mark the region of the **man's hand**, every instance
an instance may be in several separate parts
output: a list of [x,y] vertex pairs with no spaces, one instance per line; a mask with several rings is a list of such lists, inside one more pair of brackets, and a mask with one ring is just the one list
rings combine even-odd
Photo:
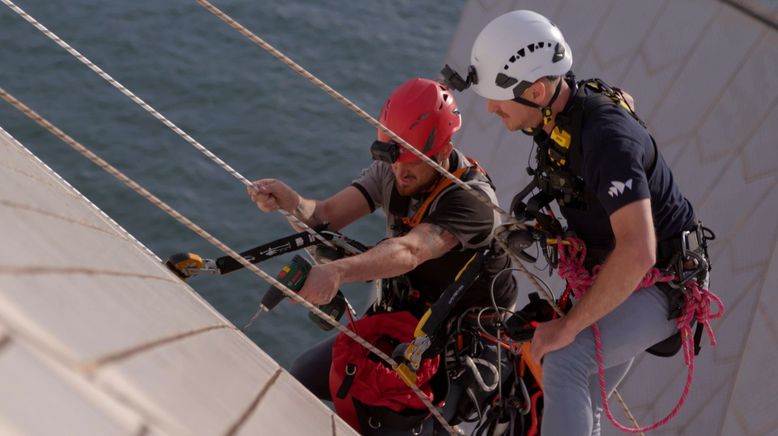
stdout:
[[439,257],[451,250],[458,244],[458,240],[446,230],[434,224],[422,223],[405,236],[386,239],[366,252],[313,267],[299,295],[314,304],[326,304],[336,295],[339,288],[344,283],[367,281],[395,276],[407,273],[428,260]]
[[272,212],[281,209],[291,212],[301,201],[300,195],[287,185],[279,180],[275,179],[262,179],[253,182],[247,189],[249,195],[258,208],[264,212]]
[[303,288],[299,291],[299,295],[311,303],[316,305],[320,305],[328,303],[335,297],[342,283],[342,278],[337,268],[331,263],[326,264],[317,265],[312,268],[304,284]]
[[569,329],[563,317],[539,324],[535,330],[531,344],[532,356],[538,363],[546,353],[558,350],[572,343],[578,333]]

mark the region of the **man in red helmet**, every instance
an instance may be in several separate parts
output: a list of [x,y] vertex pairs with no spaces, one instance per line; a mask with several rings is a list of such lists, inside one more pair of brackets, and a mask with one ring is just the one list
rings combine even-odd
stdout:
[[[492,230],[501,223],[498,214],[460,187],[441,176],[436,170],[394,142],[380,130],[372,148],[374,162],[362,171],[352,184],[325,200],[307,199],[279,180],[265,179],[254,182],[249,191],[251,198],[262,211],[286,210],[310,226],[328,223],[330,229],[340,229],[381,207],[386,213],[388,238],[362,254],[315,266],[312,270],[299,294],[315,305],[329,302],[343,283],[384,279],[382,299],[373,307],[379,311],[407,310],[419,317],[437,299],[476,251],[492,248]],[[445,86],[431,80],[416,78],[401,84],[386,101],[380,115],[380,122],[414,147],[496,203],[496,196],[488,178],[478,165],[453,148],[451,138],[461,125],[461,118],[453,96]],[[498,250],[491,250],[478,277],[452,309],[452,314],[462,313],[467,308],[493,305],[490,288],[494,278],[493,297],[497,305],[508,308],[514,303],[517,290],[511,274],[497,274],[510,266],[508,257]],[[330,400],[328,374],[333,340],[329,339],[303,354],[293,365],[291,372],[318,397]]]

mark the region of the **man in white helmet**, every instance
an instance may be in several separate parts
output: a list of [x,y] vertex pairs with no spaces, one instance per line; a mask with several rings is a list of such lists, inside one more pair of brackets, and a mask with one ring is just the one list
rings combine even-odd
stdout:
[[[488,100],[487,110],[501,118],[506,129],[531,134],[539,148],[533,183],[514,200],[514,213],[528,221],[535,220],[550,232],[548,215],[541,213],[550,201],[557,201],[567,226],[588,247],[587,268],[600,267],[590,289],[576,300],[566,316],[538,325],[531,346],[536,360],[543,359],[544,408],[541,432],[542,436],[600,434],[599,419],[602,408],[592,324],[598,323],[603,349],[603,364],[608,395],[627,372],[635,356],[655,344],[676,337],[677,295],[652,284],[636,292],[650,268],[685,261],[678,254],[682,235],[703,235],[702,226],[695,223],[693,208],[679,190],[668,167],[643,124],[632,109],[631,98],[599,81],[577,83],[570,72],[573,61],[571,50],[559,29],[543,16],[528,10],[508,12],[489,23],[475,39],[466,80],[446,68],[444,73],[455,88],[471,86],[476,93]],[[707,252],[703,255],[693,278],[702,282],[708,275]],[[524,203],[524,195],[540,191],[532,200]],[[705,238],[701,236],[697,242],[704,248]]]

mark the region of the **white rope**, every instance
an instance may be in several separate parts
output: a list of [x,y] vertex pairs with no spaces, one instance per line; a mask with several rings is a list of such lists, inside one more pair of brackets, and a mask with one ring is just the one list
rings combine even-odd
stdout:
[[[308,80],[355,113],[374,127],[384,132],[393,140],[436,170],[442,175],[506,218],[511,224],[521,227],[526,227],[517,221],[507,212],[494,203],[484,194],[465,183],[393,132],[347,98],[325,83],[281,52],[206,0],[195,0],[207,10],[286,65],[295,72]],[[508,250],[505,244],[501,244],[513,261],[526,273],[533,284],[549,301],[553,305],[553,297],[542,287],[538,284],[518,257]],[[560,309],[554,308],[561,314]]]
[[[94,153],[65,133],[0,87],[0,97],[94,163],[99,167],[113,176],[151,203],[240,263],[246,268],[280,290],[289,298],[300,304],[361,345],[376,355],[397,371],[398,365],[396,361],[346,327],[311,303],[289,289],[283,284],[213,236],[171,207]],[[453,429],[442,416],[439,411],[416,385],[405,381],[408,385],[436,418],[451,434],[455,434]]]
[[443,176],[473,195],[496,212],[510,219],[510,214],[495,204],[485,195],[465,183],[396,134],[354,103],[318,78],[258,36],[206,0],[195,0],[207,10],[286,65],[295,72],[311,82],[341,103],[371,125],[385,133],[393,140],[417,157],[435,169]]
[[[7,6],[45,35],[134,102],[214,162],[231,175],[248,187],[253,185],[249,180],[229,165],[143,100],[116,80],[95,64],[15,4],[10,0],[0,0]],[[318,240],[331,248],[337,248],[305,223],[292,214],[282,209],[277,210],[295,225],[312,235]]]

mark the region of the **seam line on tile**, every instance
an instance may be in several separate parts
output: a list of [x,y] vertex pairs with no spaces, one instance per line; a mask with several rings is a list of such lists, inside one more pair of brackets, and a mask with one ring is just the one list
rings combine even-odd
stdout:
[[283,372],[282,368],[279,367],[259,392],[257,396],[236,422],[229,428],[225,434],[225,436],[234,436],[237,432],[248,419],[258,406],[267,393]]

